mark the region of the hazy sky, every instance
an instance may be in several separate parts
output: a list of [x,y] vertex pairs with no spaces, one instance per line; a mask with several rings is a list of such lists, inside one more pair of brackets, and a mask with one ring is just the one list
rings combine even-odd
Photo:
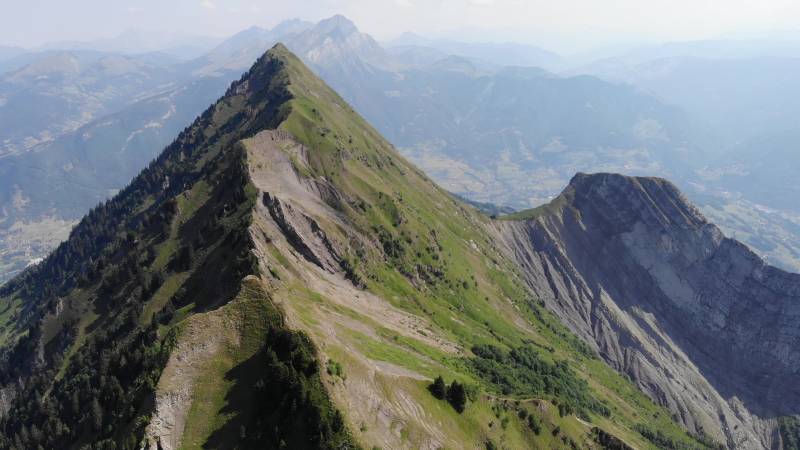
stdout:
[[506,40],[524,41],[564,51],[572,51],[610,43],[638,40],[679,40],[711,38],[730,33],[800,29],[800,1],[796,0],[290,0],[0,0],[0,45],[36,46],[48,41],[81,40],[112,36],[131,29],[178,31],[193,34],[225,36],[253,25],[269,27],[287,18],[296,17],[315,21],[340,12],[353,20],[361,29],[380,39],[386,39],[407,30],[429,35],[458,37],[489,41]]

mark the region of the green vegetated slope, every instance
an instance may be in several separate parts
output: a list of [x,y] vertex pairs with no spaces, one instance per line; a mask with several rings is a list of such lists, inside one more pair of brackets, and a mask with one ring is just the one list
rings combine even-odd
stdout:
[[[93,210],[46,261],[11,281],[0,291],[3,351],[0,381],[7,401],[0,422],[0,448],[226,448],[616,448],[707,448],[712,445],[686,435],[671,418],[591,353],[525,290],[513,267],[494,246],[486,217],[442,191],[403,158],[338,96],[280,45],[266,54],[117,197]],[[428,389],[439,374],[448,386],[442,400]],[[278,156],[289,162],[290,170],[276,170]]]

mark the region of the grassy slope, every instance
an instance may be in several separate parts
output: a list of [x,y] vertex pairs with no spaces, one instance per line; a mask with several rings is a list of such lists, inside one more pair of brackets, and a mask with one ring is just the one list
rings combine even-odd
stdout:
[[534,208],[528,209],[505,215],[498,217],[502,220],[527,220],[536,218],[546,214],[552,213],[570,202],[572,196],[574,195],[570,187],[568,189],[553,200],[553,201]]
[[[263,363],[263,358],[257,357],[265,342],[270,324],[279,321],[275,316],[276,312],[257,281],[250,280],[244,283],[240,292],[231,303],[213,313],[224,315],[234,327],[221,331],[232,335],[217,355],[202,364],[195,383],[193,401],[187,417],[187,425],[184,432],[181,449],[200,449],[216,431],[222,430],[223,435],[231,430],[224,430],[224,425],[239,416],[251,414],[254,407],[252,398],[232,397],[230,394],[237,385],[252,385],[259,374],[256,370],[244,373],[244,377],[238,377],[235,368],[256,357],[255,363]],[[193,316],[187,320],[197,323],[199,327],[204,327],[204,320],[211,312]],[[235,440],[239,436],[233,435],[225,439]],[[219,331],[209,327],[209,331]]]

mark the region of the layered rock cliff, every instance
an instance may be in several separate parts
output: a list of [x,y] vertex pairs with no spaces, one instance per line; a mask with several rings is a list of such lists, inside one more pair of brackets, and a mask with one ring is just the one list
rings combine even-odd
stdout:
[[776,418],[800,413],[800,320],[800,275],[787,273],[767,265],[744,245],[726,237],[683,197],[676,187],[663,179],[626,177],[612,174],[576,175],[560,196],[549,204],[495,223],[505,250],[520,264],[529,287],[577,334],[591,344],[607,363],[630,377],[650,397],[669,408],[674,417],[694,432],[710,435],[732,448],[782,448]]

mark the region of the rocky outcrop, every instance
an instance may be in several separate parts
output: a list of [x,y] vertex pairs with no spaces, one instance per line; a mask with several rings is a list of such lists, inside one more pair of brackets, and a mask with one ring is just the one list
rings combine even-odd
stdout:
[[606,174],[577,174],[563,194],[548,205],[522,215],[521,219],[494,222],[506,250],[521,265],[527,283],[572,330],[591,344],[610,365],[629,375],[648,396],[669,408],[690,431],[710,435],[731,448],[780,448],[774,418],[800,413],[800,283],[800,277],[769,266],[740,242],[727,238],[665,180]]
[[267,191],[262,195],[263,201],[272,218],[294,248],[308,260],[331,273],[341,270],[341,259],[337,254],[332,244],[325,233],[313,218],[295,209],[292,205],[272,196]]

